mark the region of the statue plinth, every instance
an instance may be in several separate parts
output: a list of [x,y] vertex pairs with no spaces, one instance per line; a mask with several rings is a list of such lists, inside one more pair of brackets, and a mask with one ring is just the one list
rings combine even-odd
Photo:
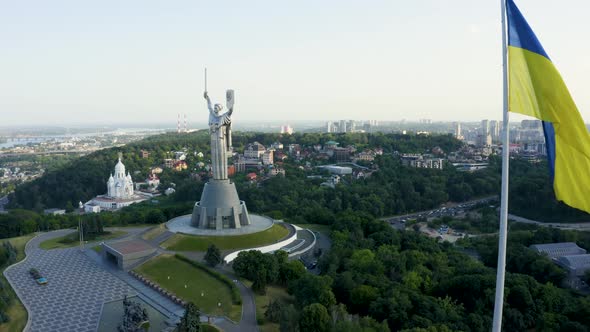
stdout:
[[212,179],[205,184],[200,201],[196,202],[192,213],[191,224],[195,227],[203,229],[215,229],[220,230],[226,228],[240,228],[251,224],[245,202],[239,200],[235,184],[227,180],[218,180]]

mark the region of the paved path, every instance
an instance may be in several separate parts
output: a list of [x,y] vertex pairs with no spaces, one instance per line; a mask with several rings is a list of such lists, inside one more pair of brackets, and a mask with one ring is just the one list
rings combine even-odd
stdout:
[[[29,316],[26,331],[97,331],[103,303],[123,298],[125,295],[132,296],[137,294],[131,287],[87,258],[78,248],[43,250],[38,247],[42,241],[72,232],[72,230],[61,230],[39,235],[30,241],[26,246],[25,251],[27,255],[24,260],[6,269],[4,273],[8,280],[27,309]],[[47,285],[38,285],[29,274],[29,269],[34,267],[39,270],[49,281]]]
[[153,239],[148,241],[152,244],[152,245],[157,246],[164,242],[171,237],[176,234],[176,233],[166,230],[166,231],[160,234]]

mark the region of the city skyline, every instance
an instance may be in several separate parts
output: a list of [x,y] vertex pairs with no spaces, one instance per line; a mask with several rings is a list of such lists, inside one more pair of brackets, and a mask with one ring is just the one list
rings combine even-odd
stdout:
[[[431,0],[399,6],[382,0],[360,5],[352,2],[302,3],[278,6],[268,1],[246,4],[235,2],[220,4],[197,2],[179,2],[169,8],[153,2],[82,4],[71,1],[29,4],[5,3],[0,11],[0,35],[5,42],[0,63],[0,112],[4,125],[108,124],[114,122],[158,123],[173,122],[177,113],[187,113],[190,120],[206,113],[202,96],[204,66],[209,69],[209,88],[212,99],[219,102],[228,87],[236,90],[236,118],[245,123],[256,121],[326,121],[333,119],[418,120],[424,118],[440,121],[451,118],[472,121],[501,118],[501,73],[499,4],[459,1],[450,6]],[[583,92],[590,75],[589,46],[579,42],[590,25],[582,16],[588,5],[580,0],[570,1],[566,4],[544,1],[520,0],[519,4],[551,53],[586,121],[590,118],[590,98]]]

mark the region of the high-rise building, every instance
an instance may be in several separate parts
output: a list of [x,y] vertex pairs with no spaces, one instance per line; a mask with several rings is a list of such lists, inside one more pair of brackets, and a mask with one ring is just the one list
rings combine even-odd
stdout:
[[524,129],[542,129],[542,125],[540,120],[522,120],[521,123],[521,128]]
[[283,134],[287,134],[291,135],[293,132],[293,128],[289,125],[283,125],[285,126],[281,126],[281,130],[280,133]]
[[455,122],[454,125],[454,132],[455,138],[459,139],[461,140],[465,138],[462,136],[461,127],[461,123],[459,122]]
[[490,133],[492,137],[492,141],[498,141],[500,138],[500,121],[492,120],[490,122]]
[[482,120],[481,123],[481,135],[486,136],[490,133],[490,131],[489,120]]
[[348,132],[347,131],[347,124],[346,120],[340,120],[339,123],[339,132],[344,133]]
[[333,122],[329,121],[326,124],[326,131],[327,133],[331,133],[334,132],[334,126]]
[[351,120],[349,121],[348,122],[347,128],[349,130],[346,132],[354,132],[355,130],[355,122],[354,120]]

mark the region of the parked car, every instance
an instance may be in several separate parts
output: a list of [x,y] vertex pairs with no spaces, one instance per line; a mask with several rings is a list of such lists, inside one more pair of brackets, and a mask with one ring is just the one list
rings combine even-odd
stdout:
[[42,276],[40,272],[36,269],[34,268],[32,268],[28,271],[38,284],[43,285],[47,284],[48,282],[46,278]]

